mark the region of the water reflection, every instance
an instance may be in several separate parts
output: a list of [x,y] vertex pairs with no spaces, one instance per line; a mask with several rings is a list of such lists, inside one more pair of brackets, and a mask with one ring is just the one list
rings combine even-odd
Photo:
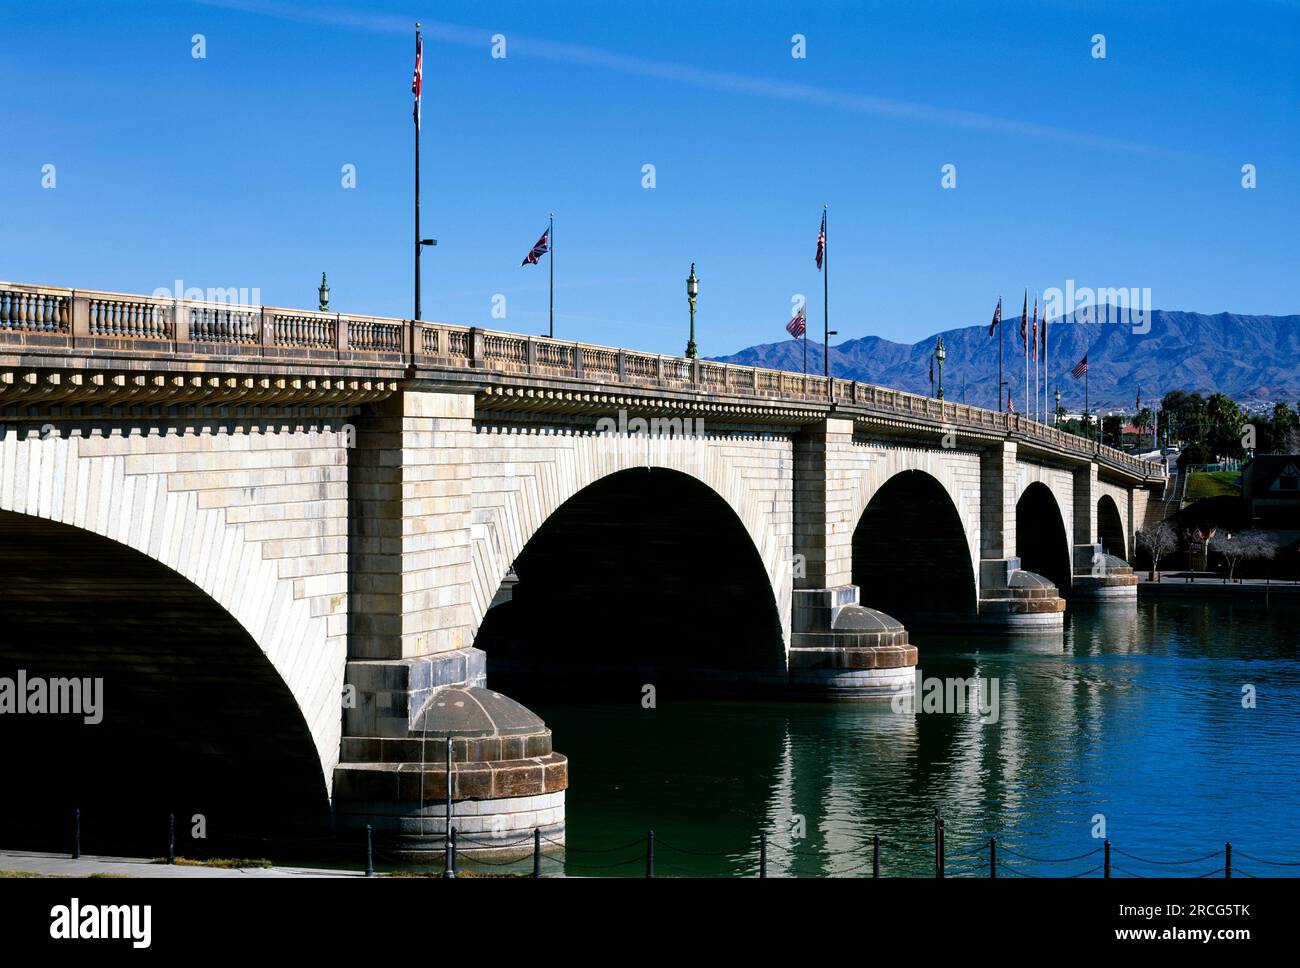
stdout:
[[[601,704],[556,702],[515,682],[509,692],[545,716],[572,765],[567,814],[570,873],[643,875],[640,845],[610,855],[592,852],[656,833],[656,870],[661,874],[756,874],[760,830],[769,835],[768,874],[869,876],[873,833],[882,837],[881,870],[887,875],[933,876],[932,811],[938,806],[945,819],[950,874],[986,874],[985,841],[991,834],[1016,854],[1002,853],[1011,872],[1073,874],[1090,868],[1095,857],[1059,866],[1027,859],[1079,856],[1099,846],[1092,834],[1102,817],[1111,842],[1143,857],[1177,859],[1205,855],[1231,839],[1236,848],[1271,860],[1300,860],[1300,729],[1293,714],[1300,700],[1296,645],[1300,638],[1300,608],[1166,602],[1072,608],[1062,635],[1049,639],[917,635],[925,676],[989,678],[999,683],[998,721],[982,725],[978,713],[898,715],[886,704],[681,701],[660,694],[659,708],[645,711],[634,694]],[[1256,690],[1255,708],[1242,708],[1242,687]],[[1171,868],[1144,868],[1129,860],[1136,873],[1169,875]],[[1277,872],[1255,864],[1259,877]]]

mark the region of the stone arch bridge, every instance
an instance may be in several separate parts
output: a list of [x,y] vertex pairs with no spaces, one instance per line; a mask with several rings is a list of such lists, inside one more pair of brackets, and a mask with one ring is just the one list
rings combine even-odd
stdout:
[[[628,670],[849,699],[891,692],[917,665],[907,629],[943,623],[1029,634],[1059,629],[1067,598],[1133,598],[1136,580],[1125,562],[1164,468],[1019,417],[858,383],[430,323],[0,283],[0,617],[8,629],[0,672],[104,677],[106,748],[138,751],[112,778],[131,790],[202,805],[218,799],[225,816],[265,830],[267,796],[286,824],[376,825],[415,854],[442,840],[449,736],[457,828],[505,844],[538,826],[561,838],[567,766],[539,717],[485,684],[488,656],[510,671]],[[85,744],[86,733],[30,718],[30,768],[48,759],[48,742]],[[47,777],[51,798],[84,796],[82,774]]]

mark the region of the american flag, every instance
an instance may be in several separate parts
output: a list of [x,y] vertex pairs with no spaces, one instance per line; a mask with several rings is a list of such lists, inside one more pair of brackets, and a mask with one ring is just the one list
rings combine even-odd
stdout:
[[989,336],[993,336],[1001,321],[1002,311],[1001,298],[999,298],[989,329]]
[[1014,403],[1013,397],[1009,394],[1008,396],[1007,407],[1008,412],[1015,413],[1016,409]]
[[542,255],[546,254],[549,250],[549,227],[542,235],[521,263],[521,265],[534,264],[538,264]]
[[824,211],[820,227],[815,256],[816,265],[819,270],[822,268],[825,256],[826,248],[827,218],[826,212]]
[[806,330],[805,310],[801,307],[794,317],[787,324],[785,328],[795,339],[802,338]]
[[412,91],[414,98],[413,116],[418,131],[421,121],[422,68],[422,38],[417,31],[416,55],[412,85]]
[[1088,355],[1086,354],[1071,371],[1071,376],[1077,380],[1084,376],[1088,371]]

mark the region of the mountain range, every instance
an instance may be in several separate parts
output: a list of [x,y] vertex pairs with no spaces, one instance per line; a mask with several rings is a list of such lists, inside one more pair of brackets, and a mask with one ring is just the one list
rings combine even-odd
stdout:
[[[1051,322],[1047,330],[1050,375],[1043,373],[1050,394],[1059,385],[1062,406],[1074,413],[1084,408],[1084,381],[1072,379],[1070,370],[1088,354],[1088,401],[1093,410],[1133,409],[1140,388],[1143,404],[1154,402],[1171,390],[1226,393],[1241,403],[1259,405],[1284,400],[1294,405],[1300,396],[1300,315],[1272,316],[1151,310],[1147,325],[1083,322],[1078,316]],[[910,346],[867,335],[831,346],[829,359],[835,376],[926,394],[932,393],[928,369],[936,340],[934,335]],[[998,338],[988,334],[988,323],[943,331],[946,359],[942,373],[946,399],[997,408]],[[788,339],[781,342],[756,345],[713,360],[801,372],[804,366],[803,341]],[[1002,325],[1003,375],[1017,410],[1024,412],[1025,382],[1018,313],[1005,318]],[[808,339],[808,372],[823,373],[822,344]],[[1034,391],[1034,359],[1029,360],[1030,398]],[[809,337],[820,327],[810,318]]]

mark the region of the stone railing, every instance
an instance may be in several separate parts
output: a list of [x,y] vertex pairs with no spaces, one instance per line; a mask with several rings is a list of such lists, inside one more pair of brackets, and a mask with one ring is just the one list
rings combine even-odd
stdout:
[[326,365],[341,362],[387,368],[425,367],[466,368],[576,380],[826,406],[832,404],[853,413],[1001,434],[1073,455],[1091,457],[1141,477],[1164,479],[1164,467],[1026,418],[854,381],[676,357],[429,322],[268,307],[163,299],[125,294],[0,283],[0,351],[16,347],[43,353],[65,349],[96,355],[220,356],[255,361],[258,357]]

